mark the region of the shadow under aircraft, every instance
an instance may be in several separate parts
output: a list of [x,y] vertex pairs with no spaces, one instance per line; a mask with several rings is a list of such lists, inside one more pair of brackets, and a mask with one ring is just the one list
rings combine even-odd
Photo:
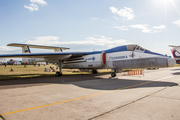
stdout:
[[[129,86],[133,86],[127,89],[131,89],[137,88],[156,87],[161,87],[174,86],[178,86],[178,84],[173,82],[154,81],[148,80],[137,79],[139,77],[136,77],[136,79],[130,78],[132,79],[126,79],[122,77],[117,78],[107,77],[109,73],[101,73],[101,74],[75,75],[66,76],[58,77],[48,77],[42,78],[44,77],[38,78],[19,79],[11,80],[1,80],[0,83],[0,89],[20,88],[25,87],[40,86],[52,84],[71,84],[80,87],[89,89],[104,90],[115,90],[121,88],[122,88]],[[103,75],[106,77],[102,78],[102,76]],[[79,82],[82,81],[84,82]]]

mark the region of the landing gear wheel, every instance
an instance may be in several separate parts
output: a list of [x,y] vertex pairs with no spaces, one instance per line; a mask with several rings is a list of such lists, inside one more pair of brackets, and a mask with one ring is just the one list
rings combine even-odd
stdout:
[[116,73],[114,72],[112,73],[111,74],[112,77],[116,77]]
[[92,74],[97,74],[97,70],[92,70]]
[[62,76],[62,65],[63,61],[59,60],[59,72],[56,72],[55,76]]
[[58,72],[56,72],[55,76],[62,76],[62,73]]

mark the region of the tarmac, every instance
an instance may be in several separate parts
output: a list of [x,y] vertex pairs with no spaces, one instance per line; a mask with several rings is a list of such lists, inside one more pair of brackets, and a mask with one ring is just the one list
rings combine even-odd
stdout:
[[123,76],[119,72],[115,78],[110,77],[110,73],[106,73],[89,75],[76,75],[56,77],[37,78],[27,79],[8,80],[0,81],[0,120],[38,120],[36,119],[45,120],[58,120],[62,119],[71,120],[110,120],[114,119],[129,120],[163,120],[180,120],[180,67],[175,67],[171,68],[162,68],[158,70],[144,70],[144,76],[139,75],[137,76]]

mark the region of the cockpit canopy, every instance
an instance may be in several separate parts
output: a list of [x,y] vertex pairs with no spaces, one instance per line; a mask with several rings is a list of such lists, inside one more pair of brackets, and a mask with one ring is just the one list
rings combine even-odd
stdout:
[[130,45],[125,46],[127,47],[127,50],[132,51],[140,51],[144,52],[146,50],[144,48],[138,45],[134,44]]

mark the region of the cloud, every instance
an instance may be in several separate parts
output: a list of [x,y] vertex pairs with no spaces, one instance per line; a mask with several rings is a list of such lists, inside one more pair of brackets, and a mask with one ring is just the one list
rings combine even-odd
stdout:
[[56,41],[60,38],[59,37],[53,36],[44,36],[40,37],[33,37],[26,39],[26,44],[30,44],[43,45],[47,45],[48,46],[53,44],[54,43],[55,44],[59,41]]
[[43,0],[30,0],[32,4],[33,3],[37,3],[43,6],[48,4]]
[[89,19],[95,20],[98,20],[98,18],[95,18],[93,17]]
[[166,29],[166,26],[164,25],[150,27],[150,25],[146,24],[134,24],[136,25],[122,26],[116,26],[112,28],[116,28],[120,30],[126,30],[126,31],[130,29],[130,28],[135,29],[141,29],[141,32],[146,33],[152,33],[163,32],[161,31]]
[[[103,50],[118,46],[129,44],[133,44],[133,43],[127,40],[123,39],[114,39],[109,37],[97,35],[96,35],[92,37],[88,37],[83,40],[77,41],[61,41],[59,37],[55,36],[50,36],[32,37],[28,38],[23,40],[25,44],[43,45],[48,46],[54,46],[65,47],[72,48],[68,51],[89,51],[93,50],[93,47],[96,50]],[[19,47],[16,47],[0,46],[0,54],[4,54],[21,53],[22,51],[23,50]],[[53,50],[35,49],[31,48],[31,52],[34,53],[49,52],[53,52]]]
[[24,7],[30,10],[31,11],[35,11],[33,10],[38,11],[39,7],[35,4],[29,4],[29,6],[24,5]]
[[71,46],[98,46],[105,47],[109,48],[122,45],[126,44],[130,44],[132,43],[127,40],[121,39],[113,40],[113,38],[106,37],[104,36],[96,35],[93,37],[87,37],[85,40],[77,41],[60,42],[59,39],[59,37],[53,36],[48,36],[38,37],[28,38],[32,40],[27,40],[27,42],[25,43],[30,44],[44,45],[53,46],[68,46],[66,47]]
[[180,27],[180,18],[179,20],[173,22],[171,23],[178,25],[176,26]]
[[116,28],[120,30],[126,30],[126,31],[130,29],[126,26],[120,26],[122,27],[118,26],[116,26],[112,28]]
[[24,4],[24,8],[26,8],[30,10],[31,11],[38,11],[39,10],[39,6],[36,4],[38,4],[43,6],[48,4],[43,0],[30,0],[31,4],[27,5],[29,6],[25,5]]
[[118,9],[114,7],[110,7],[110,9],[113,14],[117,14],[122,17],[124,17],[128,20],[129,20],[133,19],[135,15],[132,13],[134,12],[131,8],[125,7],[123,8],[125,9],[120,9],[118,12]]
[[165,25],[161,25],[159,26],[154,26],[152,27],[153,29],[154,34],[155,33],[159,32],[163,32],[161,31],[166,29],[166,26]]
[[12,47],[4,46],[0,46],[0,54],[14,53],[18,53],[16,52],[20,50],[20,48]]
[[151,28],[147,28],[150,26],[146,24],[134,24],[136,25],[131,25],[128,27],[140,29],[143,31],[141,32],[147,33],[151,33]]
[[131,29],[132,28],[144,29],[148,29],[146,28],[150,25],[144,24],[136,24],[134,25],[130,25]]
[[117,21],[118,19],[118,18],[114,16],[113,16]]
[[159,25],[161,26],[155,26],[151,28],[158,29],[165,29],[167,27],[164,25]]

